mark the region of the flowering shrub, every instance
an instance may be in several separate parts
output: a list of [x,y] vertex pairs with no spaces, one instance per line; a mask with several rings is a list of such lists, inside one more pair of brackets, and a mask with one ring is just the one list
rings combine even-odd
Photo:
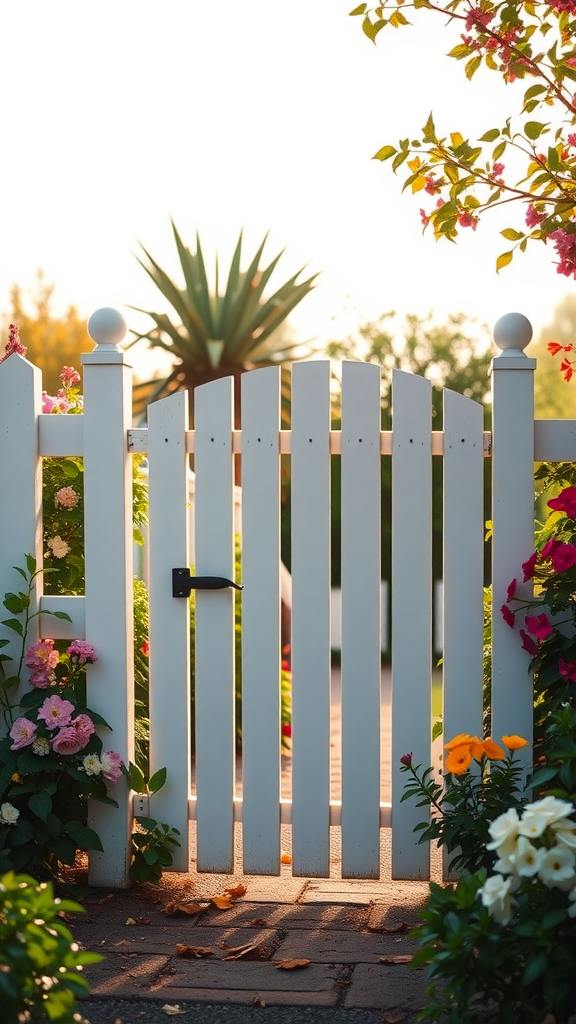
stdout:
[[[431,197],[432,205],[419,211],[425,229],[430,223],[436,237],[454,240],[460,228],[475,228],[486,209],[506,203],[520,204],[524,213],[523,224],[503,229],[502,236],[515,244],[496,259],[497,271],[511,262],[516,249],[524,252],[530,241],[552,242],[559,274],[576,278],[576,207],[574,187],[576,176],[576,109],[575,94],[576,68],[576,3],[572,0],[551,0],[547,3],[515,2],[504,0],[453,0],[447,3],[416,0],[404,6],[400,0],[385,0],[374,6],[361,2],[350,14],[362,17],[362,30],[373,42],[384,27],[402,28],[411,24],[405,14],[411,9],[418,18],[422,9],[433,17],[442,14],[455,42],[448,56],[464,63],[465,76],[470,80],[482,66],[498,75],[507,83],[529,79],[517,112],[473,141],[458,132],[438,133],[431,113],[418,138],[400,140],[397,146],[383,145],[374,156],[381,161],[391,160],[394,173],[405,163],[409,171],[403,188]],[[509,155],[515,168],[520,154],[519,172],[511,178],[503,162]]]
[[[60,863],[73,865],[77,849],[103,849],[97,834],[85,825],[87,799],[91,798],[118,806],[107,792],[120,777],[122,768],[120,755],[104,748],[95,726],[107,727],[107,722],[86,706],[85,666],[98,660],[92,646],[84,641],[72,641],[61,654],[52,639],[42,639],[28,646],[26,640],[30,622],[38,613],[30,613],[31,595],[37,574],[34,559],[27,555],[27,569],[17,569],[27,583],[27,591],[4,596],[4,606],[16,617],[4,620],[2,624],[21,638],[21,651],[18,663],[5,654],[0,654],[0,706],[8,734],[0,742],[0,870],[26,870],[41,876],[56,875]],[[24,664],[30,671],[30,690],[11,702],[10,696],[19,684]],[[6,647],[9,640],[0,638],[0,647]]]
[[[456,886],[431,886],[430,901],[421,915],[425,922],[414,931],[421,946],[413,961],[414,967],[429,962],[429,974],[433,980],[428,989],[429,1006],[417,1016],[419,1020],[444,1020],[458,1024],[481,1020],[507,1024],[574,1023],[576,1006],[573,982],[576,941],[576,826],[574,805],[550,796],[525,806],[521,815],[513,807],[489,824],[490,840],[485,849],[498,855],[494,875],[487,876],[486,867],[461,879]],[[437,994],[434,981],[443,981],[442,995]]]
[[448,854],[456,853],[448,866],[473,872],[482,866],[490,867],[496,858],[485,848],[490,835],[489,824],[496,816],[511,807],[521,807],[520,785],[521,768],[514,757],[514,752],[526,745],[526,740],[517,736],[503,736],[502,741],[508,753],[490,738],[482,740],[475,736],[461,734],[446,744],[445,772],[442,785],[434,781],[433,767],[421,772],[421,765],[414,765],[411,752],[401,758],[401,771],[409,776],[402,799],[419,798],[418,806],[428,806],[432,813],[431,819],[416,826],[420,843],[435,840],[447,849]]

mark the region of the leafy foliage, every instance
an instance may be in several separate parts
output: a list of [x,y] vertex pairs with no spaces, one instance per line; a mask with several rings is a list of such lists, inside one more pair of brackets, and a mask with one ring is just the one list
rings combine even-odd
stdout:
[[[158,883],[165,868],[169,868],[173,862],[173,848],[181,845],[175,836],[180,835],[179,831],[164,823],[160,824],[151,817],[140,815],[135,818],[137,829],[132,835],[132,861],[129,873],[131,878],[137,881]],[[165,785],[167,774],[165,768],[159,770],[150,778],[135,765],[131,763],[125,772],[130,788],[139,794],[144,794],[149,798]]]
[[28,876],[11,872],[0,876],[0,948],[2,952],[2,967],[0,971],[0,1014],[3,1024],[20,1024],[31,1019],[30,1013],[41,1014],[43,1019],[59,1024],[75,1024],[80,1018],[75,1012],[76,996],[87,996],[89,985],[79,972],[84,965],[101,961],[102,955],[95,953],[79,951],[69,930],[60,917],[61,913],[83,912],[83,908],[72,901],[55,899],[51,883],[39,884]]
[[[224,291],[220,292],[220,267],[216,256],[214,289],[210,287],[200,240],[197,233],[195,254],[184,243],[173,221],[172,226],[185,287],[179,288],[142,245],[144,259],[139,262],[172,308],[175,316],[142,310],[153,320],[155,326],[145,333],[138,334],[131,344],[144,340],[150,347],[163,349],[177,361],[168,377],[136,385],[135,394],[143,393],[148,403],[179,389],[188,389],[192,401],[194,387],[214,379],[231,375],[237,378],[244,370],[289,362],[301,357],[298,352],[299,346],[292,341],[279,341],[276,332],[291,311],[312,289],[317,275],[298,282],[304,267],[267,298],[263,297],[266,287],[282,255],[278,254],[265,268],[259,268],[266,242],[266,236],[246,269],[242,270],[242,232],[239,237],[231,262]],[[239,393],[236,397],[236,426],[239,426]]]
[[[459,34],[449,56],[464,63],[465,76],[471,80],[481,67],[500,75],[506,83],[528,79],[519,110],[472,141],[459,131],[438,132],[431,112],[418,138],[404,138],[395,145],[383,145],[373,158],[390,162],[395,174],[404,164],[408,171],[403,188],[434,197],[434,206],[420,211],[424,229],[431,225],[436,238],[456,239],[460,228],[475,228],[486,209],[506,203],[519,203],[524,209],[524,223],[500,232],[513,245],[496,259],[497,271],[509,264],[518,248],[522,253],[531,241],[553,241],[558,259],[557,272],[576,277],[576,148],[574,86],[576,79],[576,8],[570,0],[550,0],[546,3],[482,0],[474,5],[464,0],[436,4],[426,0],[416,0],[401,6],[419,17],[421,10],[445,17],[448,28]],[[387,0],[372,7],[362,3],[350,13],[362,18],[362,30],[373,43],[384,27],[404,28],[411,23],[400,8],[400,0]],[[505,175],[504,157],[521,153],[522,169],[519,180]]]

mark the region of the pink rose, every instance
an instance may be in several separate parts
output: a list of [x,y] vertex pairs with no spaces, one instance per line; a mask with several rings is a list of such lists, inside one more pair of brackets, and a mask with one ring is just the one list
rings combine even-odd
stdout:
[[88,742],[89,736],[76,729],[72,725],[61,729],[52,739],[52,749],[56,752],[61,754],[72,755],[84,748]]
[[52,669],[58,664],[59,658],[58,651],[53,650],[54,640],[50,639],[45,639],[37,642],[26,649],[24,660],[26,665],[34,671]]
[[14,741],[10,748],[12,750],[18,750],[30,745],[34,742],[37,728],[36,724],[21,716],[14,723],[9,734]]
[[58,695],[54,695],[45,699],[38,713],[38,719],[43,719],[48,729],[52,730],[68,726],[71,716],[74,711],[74,705],[69,701],[62,699]]
[[84,733],[89,737],[91,735],[95,732],[95,726],[91,718],[85,714],[80,714],[75,719],[70,722],[70,726],[79,732]]
[[113,785],[117,782],[121,775],[121,758],[118,753],[111,751],[104,751],[101,756],[101,772],[107,784]]
[[94,663],[98,660],[92,645],[82,640],[74,640],[67,649],[67,654],[71,657],[76,657],[81,665],[85,663],[85,662]]
[[38,669],[31,674],[30,678],[30,682],[34,687],[44,689],[49,688],[51,684],[55,682],[55,673],[49,669]]

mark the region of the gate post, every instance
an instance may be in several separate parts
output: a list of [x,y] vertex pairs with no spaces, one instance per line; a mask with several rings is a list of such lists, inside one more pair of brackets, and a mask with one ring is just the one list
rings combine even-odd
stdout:
[[528,672],[530,656],[521,648],[519,634],[504,622],[500,610],[506,600],[507,588],[515,577],[518,581],[515,595],[528,601],[534,594],[531,580],[523,582],[521,567],[534,550],[534,373],[536,360],[527,357],[523,351],[532,338],[532,327],[525,316],[511,312],[498,320],[493,333],[495,344],[503,351],[492,361],[492,521],[493,525],[492,548],[492,734],[498,743],[502,735],[518,734],[528,740],[530,744],[517,753],[527,768],[532,762],[533,700],[532,679]]
[[[119,345],[128,331],[124,319],[117,310],[107,307],[94,312],[88,322],[88,332],[97,345],[93,352],[82,356],[84,371],[84,416],[85,578],[86,640],[94,646],[98,661],[87,668],[88,704],[108,722],[112,730],[103,734],[104,747],[118,752],[126,765],[134,756],[134,713],[132,487],[131,457],[127,447],[127,430],[131,426],[132,384],[131,367]],[[90,884],[120,888],[127,887],[131,845],[132,815],[131,799],[126,780],[123,776],[115,785],[112,794],[119,804],[119,809],[93,801],[89,802],[89,824],[100,836],[105,852],[90,852]]]

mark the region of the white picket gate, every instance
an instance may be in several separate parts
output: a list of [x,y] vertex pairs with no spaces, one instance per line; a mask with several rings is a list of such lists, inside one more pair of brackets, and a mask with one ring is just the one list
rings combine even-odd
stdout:
[[[513,313],[498,322],[494,338],[502,353],[493,360],[493,431],[485,435],[481,406],[451,391],[444,393],[444,431],[431,431],[431,382],[397,370],[393,378],[393,431],[380,431],[380,370],[361,361],[342,364],[342,430],[331,431],[329,362],[315,361],[293,366],[291,431],[280,431],[280,375],[275,367],[242,376],[243,430],[233,430],[233,380],[221,379],[196,389],[194,430],[189,430],[186,393],[177,393],[148,407],[148,428],[131,430],[131,371],[120,345],[127,327],[118,312],[100,309],[88,324],[97,348],[84,358],[84,416],[41,415],[41,373],[18,355],[0,364],[0,591],[14,589],[13,567],[30,551],[41,565],[41,458],[47,456],[83,455],[85,488],[86,590],[85,597],[39,597],[40,607],[69,612],[72,624],[44,617],[34,620],[48,636],[85,638],[96,647],[100,660],[88,669],[89,704],[113,725],[113,746],[126,761],[133,756],[133,660],[130,453],[146,451],[149,462],[150,660],[151,771],[167,766],[168,785],[154,797],[152,814],[183,833],[175,869],[189,869],[188,821],[197,819],[197,870],[230,872],[233,867],[235,821],[242,820],[244,871],[276,875],[280,869],[280,824],[292,823],[293,874],[327,877],[330,865],[330,825],[341,826],[342,877],[378,878],[381,827],[392,827],[392,877],[408,879],[429,877],[429,848],[416,842],[412,831],[423,811],[404,801],[398,758],[409,750],[426,765],[431,757],[432,458],[444,458],[443,710],[445,735],[482,732],[483,458],[491,456],[493,469],[493,733],[532,736],[532,693],[527,656],[498,613],[508,584],[533,549],[533,461],[568,461],[576,456],[576,422],[533,420],[533,361],[523,354],[532,332],[525,318]],[[234,453],[242,457],[242,572],[243,798],[235,798],[233,590],[196,591],[196,796],[191,795],[188,600],[172,596],[172,568],[188,566],[187,464],[193,451],[196,477],[196,573],[234,578]],[[280,786],[280,502],[279,455],[290,454],[292,466],[292,800],[282,801]],[[380,456],[392,456],[392,803],[382,803],[380,789]],[[338,453],[342,463],[342,800],[330,803],[330,457]],[[89,813],[106,851],[90,857],[93,884],[125,885],[133,802],[123,780],[115,789],[121,811],[95,804]],[[530,596],[530,584],[522,584],[519,593]]]

